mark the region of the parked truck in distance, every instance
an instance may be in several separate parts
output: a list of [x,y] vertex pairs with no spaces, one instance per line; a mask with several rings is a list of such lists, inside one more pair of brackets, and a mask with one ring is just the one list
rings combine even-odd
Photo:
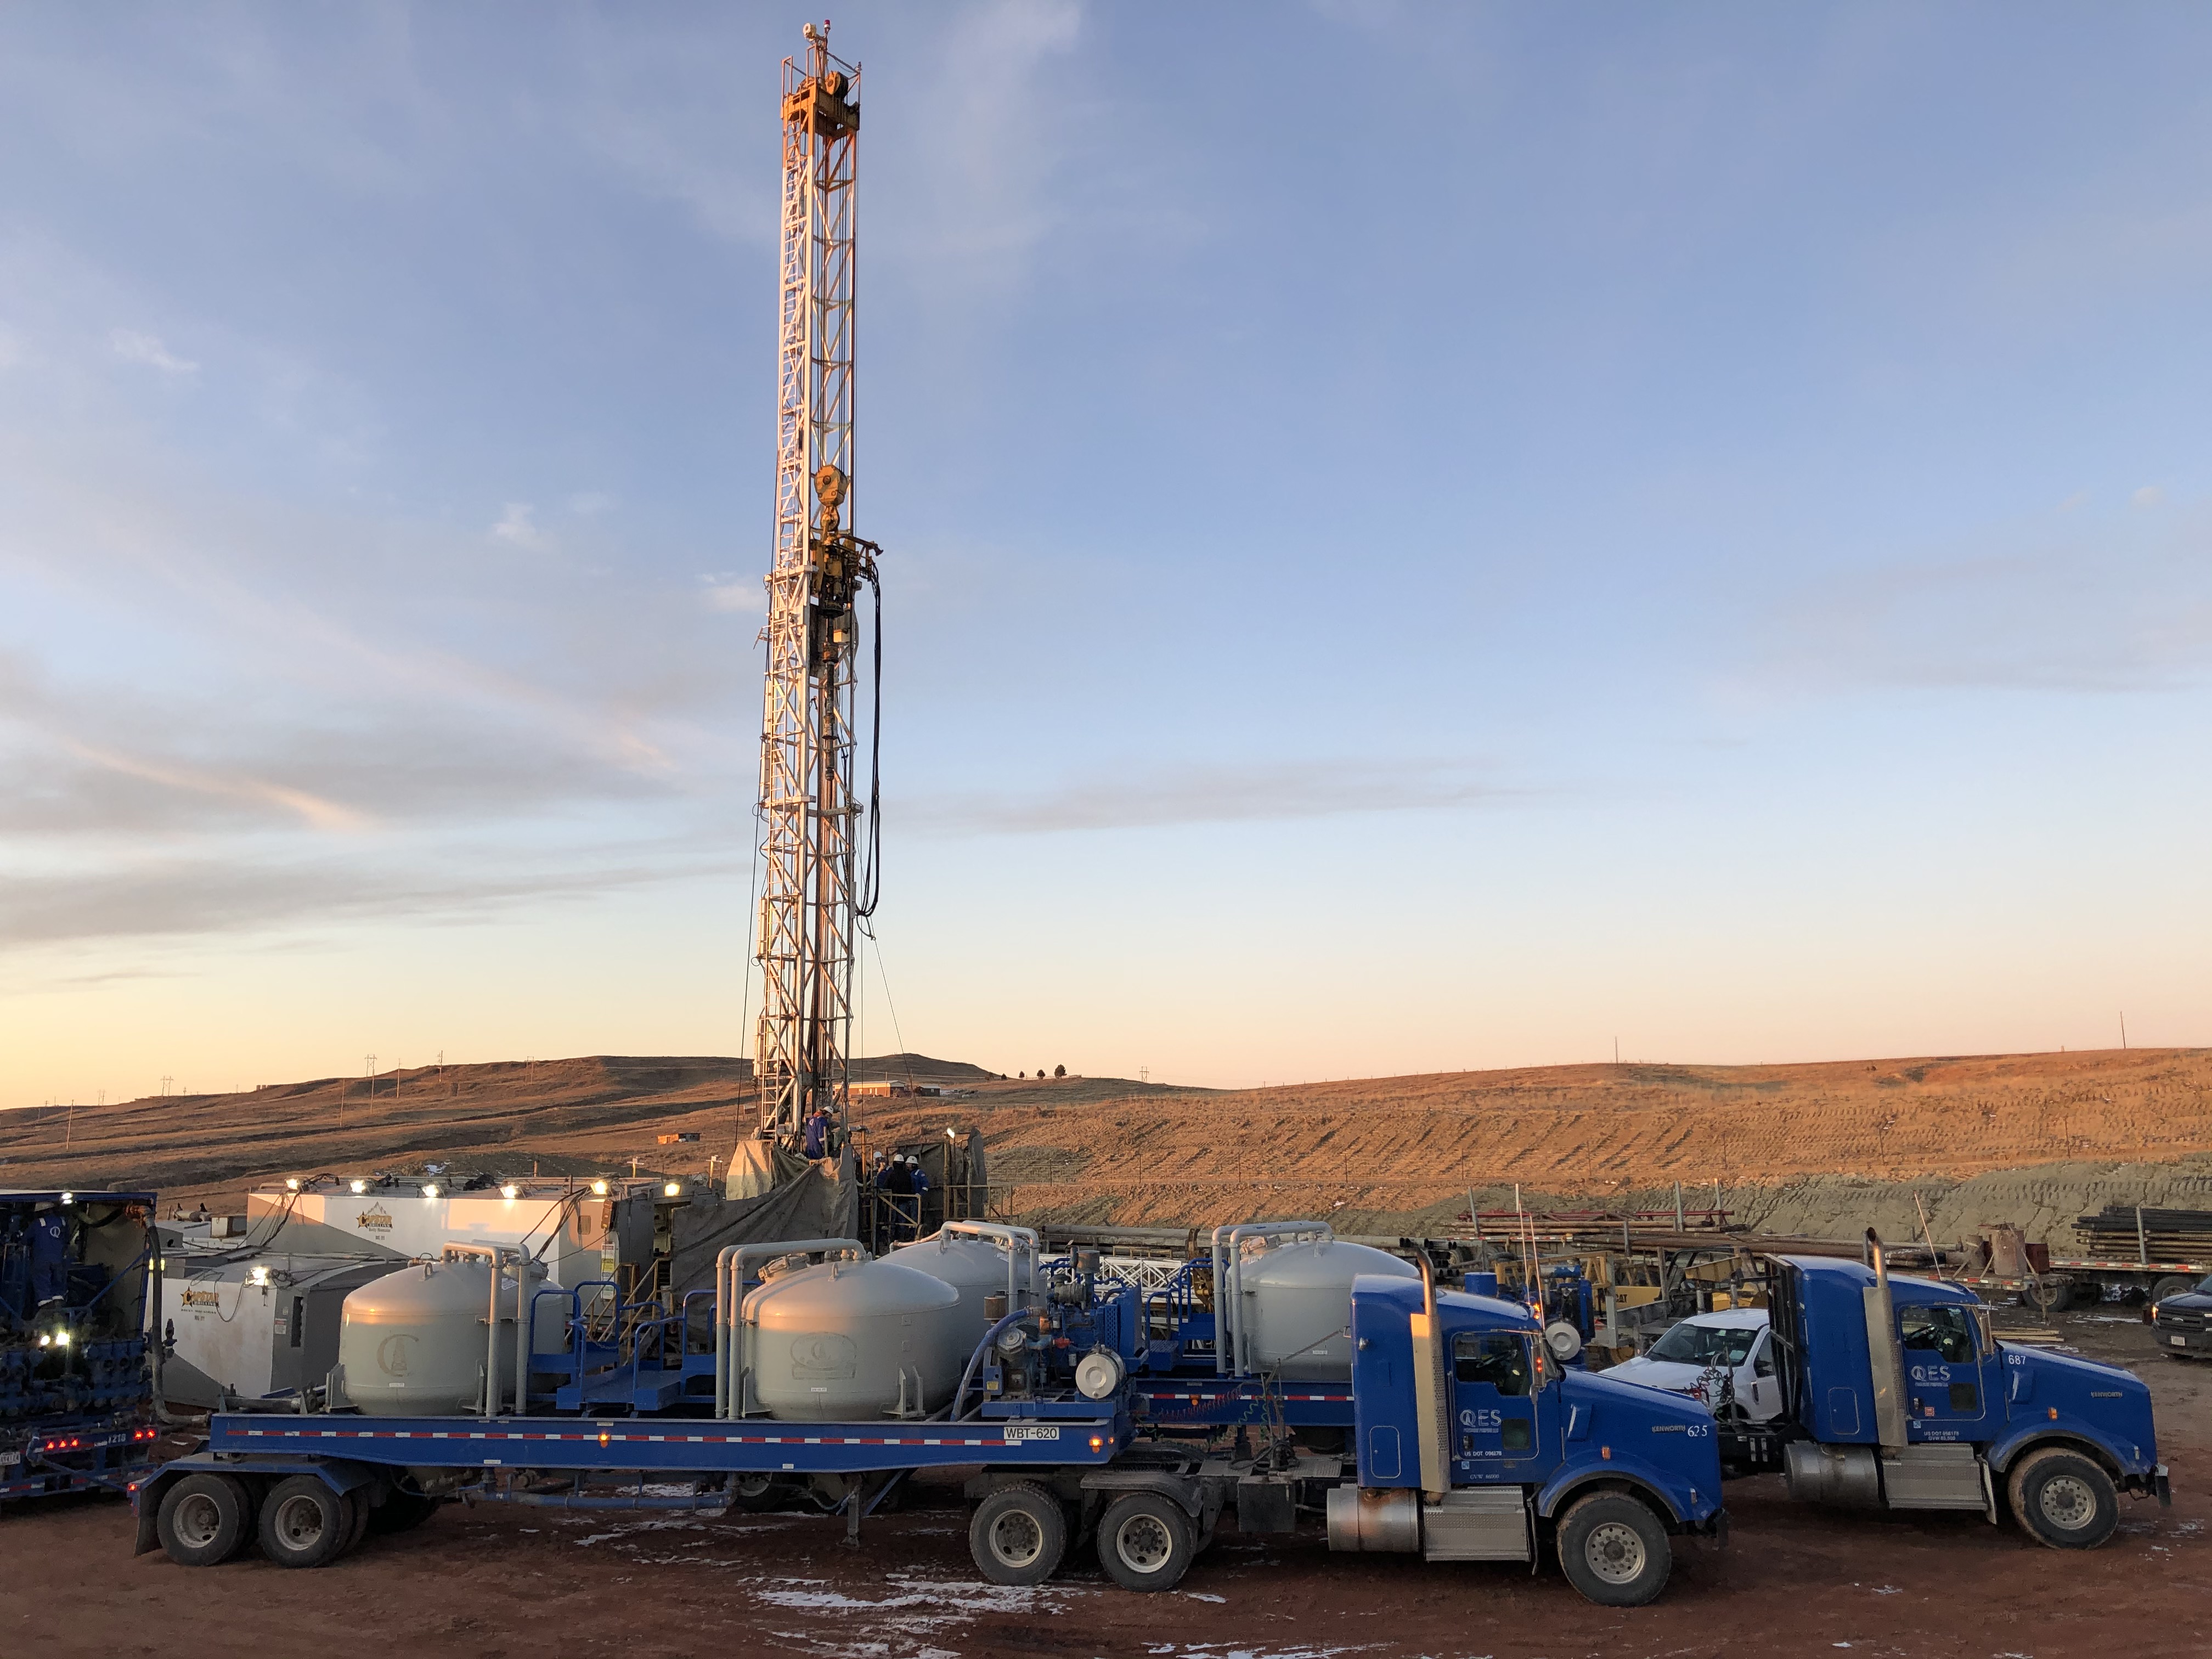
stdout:
[[1969,1289],[1945,1281],[1888,1274],[1879,1238],[1867,1233],[1868,1261],[1785,1255],[1769,1259],[1770,1313],[1784,1399],[1779,1417],[1756,1424],[1729,1401],[1721,1405],[1723,1458],[1738,1470],[1780,1468],[1795,1498],[1850,1508],[1980,1511],[1995,1523],[2004,1508],[2036,1541],[2057,1549],[2088,1549],[2106,1541],[2118,1526],[2119,1494],[2171,1502],[2167,1470],[2159,1462],[2149,1389],[2124,1369],[1997,1340],[1987,1310]]

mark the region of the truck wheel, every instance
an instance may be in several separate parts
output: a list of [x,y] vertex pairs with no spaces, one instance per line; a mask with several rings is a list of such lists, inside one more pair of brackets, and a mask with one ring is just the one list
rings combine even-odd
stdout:
[[2184,1294],[2192,1289],[2196,1281],[2182,1275],[2168,1275],[2157,1281],[2151,1291],[2150,1300],[2154,1304],[2172,1297]]
[[1671,1545],[1662,1523],[1649,1507],[1638,1499],[1618,1492],[1598,1492],[1577,1500],[1561,1516],[1557,1529],[1557,1547],[1563,1571],[1574,1587],[1591,1602],[1609,1607],[1640,1606],[1652,1601],[1664,1586],[1671,1571]]
[[244,1547],[250,1535],[250,1506],[241,1484],[230,1476],[210,1473],[194,1474],[176,1483],[164,1494],[157,1515],[157,1535],[168,1557],[183,1566],[212,1566],[232,1558]]
[[346,1495],[345,1499],[351,1522],[345,1543],[342,1547],[340,1553],[349,1553],[358,1547],[368,1531],[373,1512],[369,1488],[361,1487]]
[[337,1558],[352,1539],[355,1517],[351,1504],[336,1493],[316,1475],[290,1476],[272,1487],[262,1506],[258,1535],[264,1556],[279,1565],[295,1568],[319,1567]]
[[2094,1460],[2076,1452],[2052,1446],[2030,1454],[2016,1463],[2008,1480],[2008,1494],[2014,1516],[2037,1541],[2057,1549],[2088,1549],[2102,1544],[2116,1531],[2118,1518],[2117,1492],[2110,1476]]
[[977,1506],[969,1528],[971,1555],[986,1580],[1003,1585],[1026,1586],[1042,1583],[1059,1568],[1066,1547],[1066,1516],[1058,1498],[1039,1484],[1021,1481],[991,1492]]
[[372,1535],[391,1535],[408,1531],[425,1522],[439,1505],[436,1499],[416,1493],[392,1492],[385,1503],[371,1510],[367,1530]]
[[732,1506],[750,1513],[768,1513],[787,1510],[793,1505],[797,1496],[789,1483],[775,1476],[764,1474],[739,1474],[732,1489]]
[[1192,1525],[1182,1507],[1171,1499],[1152,1492],[1133,1492],[1115,1500],[1102,1516],[1097,1532],[1097,1553],[1106,1573],[1123,1588],[1143,1592],[1172,1589],[1184,1575],[1195,1553]]

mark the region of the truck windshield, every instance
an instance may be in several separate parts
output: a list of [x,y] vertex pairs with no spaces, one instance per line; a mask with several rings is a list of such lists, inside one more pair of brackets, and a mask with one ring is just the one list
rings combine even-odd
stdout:
[[1719,1327],[1686,1322],[1671,1328],[1650,1351],[1649,1357],[1656,1360],[1705,1366],[1724,1365],[1732,1368],[1744,1364],[1760,1333],[1759,1328],[1735,1326]]

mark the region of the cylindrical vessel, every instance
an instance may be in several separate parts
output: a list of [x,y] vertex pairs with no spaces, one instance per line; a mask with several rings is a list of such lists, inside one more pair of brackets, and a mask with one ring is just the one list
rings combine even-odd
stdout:
[[[492,1266],[481,1257],[434,1261],[391,1273],[350,1291],[343,1306],[338,1356],[349,1398],[369,1415],[447,1415],[476,1412],[482,1407]],[[512,1396],[515,1365],[514,1268],[508,1266],[499,1274],[502,1335],[496,1346],[501,1399]],[[566,1347],[566,1297],[552,1297],[535,1300],[532,1352],[560,1354]],[[531,1295],[544,1286],[544,1267],[533,1262],[526,1267]]]
[[1784,1482],[1790,1496],[1796,1500],[1846,1508],[1879,1508],[1881,1503],[1879,1467],[1875,1449],[1865,1445],[1827,1446],[1804,1441],[1790,1442],[1784,1448]]
[[1372,1553],[1408,1553],[1420,1548],[1421,1520],[1419,1492],[1411,1488],[1382,1489],[1340,1486],[1329,1489],[1326,1503],[1328,1548],[1333,1551]]
[[1239,1273],[1243,1291],[1245,1363],[1248,1369],[1272,1372],[1289,1380],[1343,1380],[1351,1375],[1352,1347],[1349,1333],[1352,1280],[1362,1274],[1416,1278],[1415,1267],[1385,1251],[1334,1239],[1281,1246],[1245,1257]]
[[744,1297],[739,1360],[747,1370],[746,1405],[779,1419],[819,1421],[869,1419],[890,1412],[925,1413],[948,1398],[974,1346],[958,1291],[940,1279],[892,1261],[835,1261],[776,1275]]
[[893,1249],[887,1260],[927,1274],[951,1286],[959,1295],[959,1322],[972,1351],[994,1321],[984,1307],[987,1297],[1007,1293],[1011,1279],[1018,1294],[1027,1287],[1017,1262],[1015,1273],[1010,1275],[1011,1247],[988,1237],[945,1233]]

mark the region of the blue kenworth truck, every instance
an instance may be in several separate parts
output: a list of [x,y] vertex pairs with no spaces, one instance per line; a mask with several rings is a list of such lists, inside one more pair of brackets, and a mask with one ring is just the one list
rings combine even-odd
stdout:
[[[1536,1316],[1517,1304],[1437,1289],[1432,1275],[1357,1277],[1347,1329],[1355,1420],[1346,1455],[1317,1455],[1287,1429],[1227,1449],[1157,1433],[1133,1376],[1151,1350],[1139,1289],[1109,1279],[1079,1253],[987,1304],[980,1339],[961,1343],[949,1389],[929,1376],[926,1325],[905,1302],[909,1269],[843,1238],[726,1250],[714,1291],[668,1304],[617,1305],[615,1286],[546,1287],[526,1263],[449,1260],[388,1276],[349,1297],[345,1317],[364,1332],[325,1390],[210,1418],[206,1446],[148,1476],[136,1493],[139,1545],[190,1565],[215,1565],[257,1540],[265,1557],[290,1567],[323,1565],[374,1532],[410,1527],[452,1497],[574,1509],[783,1507],[797,1495],[843,1516],[849,1531],[919,1470],[967,1468],[970,1549],[979,1572],[1001,1584],[1042,1583],[1085,1542],[1116,1583],[1139,1591],[1173,1588],[1231,1504],[1244,1532],[1291,1532],[1304,1516],[1324,1519],[1332,1549],[1418,1553],[1431,1561],[1536,1561],[1548,1545],[1578,1590],[1608,1606],[1647,1602],[1665,1586],[1677,1538],[1725,1536],[1715,1419],[1701,1403],[1563,1368],[1546,1352]],[[421,1309],[468,1309],[449,1318],[454,1355],[476,1354],[477,1408],[415,1415],[373,1394],[368,1368],[411,1342],[405,1377],[437,1376],[439,1328]],[[870,1388],[874,1365],[875,1408],[829,1418],[806,1406]],[[370,1322],[420,1291],[398,1323]]]
[[1705,1392],[1717,1411],[1723,1458],[1731,1474],[1781,1470],[1795,1498],[1848,1509],[1978,1511],[1994,1523],[2008,1514],[2029,1538],[2056,1549],[2086,1549],[2106,1542],[2118,1528],[2120,1496],[2171,1503],[2168,1471],[2159,1461],[2150,1390],[2123,1368],[2001,1340],[1977,1295],[1956,1283],[1887,1273],[1881,1241],[1869,1231],[1863,1261],[1813,1256],[1771,1257],[1765,1279],[1782,1412],[1756,1423],[1736,1407],[1727,1377],[1716,1373]]

